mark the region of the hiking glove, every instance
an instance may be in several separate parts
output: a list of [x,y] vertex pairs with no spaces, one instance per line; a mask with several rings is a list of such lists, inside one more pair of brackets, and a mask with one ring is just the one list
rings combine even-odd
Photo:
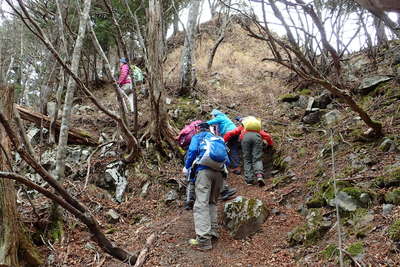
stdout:
[[188,170],[185,166],[182,171],[182,172],[186,177],[188,174]]

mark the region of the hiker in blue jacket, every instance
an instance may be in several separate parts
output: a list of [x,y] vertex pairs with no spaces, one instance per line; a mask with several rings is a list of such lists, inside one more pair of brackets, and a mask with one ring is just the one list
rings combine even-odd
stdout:
[[[187,174],[189,169],[192,168],[191,172],[195,172],[195,190],[196,198],[193,210],[196,238],[190,240],[190,244],[201,250],[207,250],[212,249],[211,239],[219,237],[218,231],[217,210],[216,204],[223,184],[223,168],[220,170],[216,170],[206,166],[195,163],[196,159],[201,159],[205,152],[202,148],[202,143],[204,139],[209,139],[215,136],[209,131],[209,125],[206,123],[202,123],[198,125],[199,133],[193,136],[188,150],[183,173]],[[229,165],[229,158],[226,153],[226,158],[222,161]],[[222,149],[226,149],[224,145]]]
[[[227,115],[217,109],[213,109],[211,113],[213,118],[206,122],[211,126],[216,125],[218,129],[218,135],[223,137],[227,132],[231,131],[236,128],[236,125],[231,121]],[[240,143],[239,139],[235,137],[228,142],[227,145],[229,149],[229,153],[231,161],[231,165],[230,166],[233,173],[239,175],[240,173]]]
[[[186,175],[188,183],[186,189],[186,197],[184,207],[187,210],[192,210],[195,200],[195,194],[194,181],[195,180],[191,181],[190,176],[192,176],[196,173],[194,169],[190,174]],[[238,191],[234,188],[230,188],[225,179],[224,180],[223,187],[220,193],[220,198],[224,201],[230,199]],[[195,128],[195,134],[189,135],[192,133],[185,132],[183,129],[181,132],[181,139],[184,139],[187,144],[186,151],[188,150],[189,146],[194,135],[200,132],[198,125],[203,121],[197,120]],[[190,153],[186,152],[185,154],[184,161],[185,162]],[[184,129],[190,129],[186,125]],[[208,125],[204,124],[205,127],[209,128]],[[191,170],[189,165],[187,170]],[[211,134],[210,132],[207,133]],[[193,153],[192,156],[193,158]]]

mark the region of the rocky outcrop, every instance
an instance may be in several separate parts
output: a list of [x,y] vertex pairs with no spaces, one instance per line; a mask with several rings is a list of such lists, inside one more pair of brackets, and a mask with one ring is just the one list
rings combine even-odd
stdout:
[[225,204],[224,211],[224,224],[228,229],[232,237],[236,239],[242,239],[258,231],[261,225],[267,217],[268,213],[266,208],[262,201],[258,199],[249,199],[239,196],[232,201]]

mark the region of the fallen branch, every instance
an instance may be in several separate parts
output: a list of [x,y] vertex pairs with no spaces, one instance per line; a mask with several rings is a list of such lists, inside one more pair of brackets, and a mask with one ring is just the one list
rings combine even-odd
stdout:
[[143,265],[146,259],[147,254],[150,248],[154,242],[156,238],[156,234],[154,233],[147,238],[145,246],[140,252],[136,262],[134,266],[135,267],[139,267]]
[[146,241],[145,247],[141,250],[138,256],[135,264],[134,267],[141,267],[144,263],[147,257],[147,253],[148,253],[153,244],[156,239],[157,235],[158,232],[162,232],[163,231],[180,218],[180,215],[165,225],[158,231],[156,231],[149,236]]
[[[99,145],[97,137],[92,135],[86,131],[81,129],[74,128],[70,128],[68,136],[68,144],[75,144],[80,145],[95,146]],[[45,128],[49,128],[51,123],[51,118],[45,115],[31,110],[27,108],[22,106],[16,105],[16,109],[17,109],[22,119],[35,123],[40,128],[42,121]],[[54,126],[57,133],[59,133],[61,125],[61,121],[56,121]]]

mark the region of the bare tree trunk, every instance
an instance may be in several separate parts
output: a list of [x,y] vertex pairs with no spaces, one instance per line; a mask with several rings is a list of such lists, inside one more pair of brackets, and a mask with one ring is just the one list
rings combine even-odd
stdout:
[[[222,15],[222,19],[223,21],[222,25],[219,30],[219,36],[213,47],[211,48],[210,53],[209,59],[207,65],[207,70],[210,71],[212,66],[215,55],[218,48],[220,44],[221,44],[225,37],[225,32],[230,20],[230,16],[229,7],[227,7],[227,9],[226,13]],[[230,6],[230,2],[229,0],[229,4]]]
[[[49,129],[49,143],[56,143],[55,134],[55,123],[58,119],[58,115],[61,104],[62,92],[64,87],[65,81],[65,70],[62,68],[60,68],[60,82],[59,82],[56,94],[56,104],[55,109]],[[67,46],[67,42],[64,33],[64,25],[63,20],[66,10],[64,6],[64,0],[56,0],[57,12],[57,21],[59,29],[61,41],[61,55],[64,61],[68,55]]]
[[180,89],[178,93],[181,95],[187,95],[191,93],[191,90],[196,80],[195,73],[193,70],[194,60],[195,42],[196,44],[195,37],[196,28],[198,13],[199,15],[200,0],[192,0],[191,5],[189,11],[188,20],[184,45],[182,52],[181,60],[180,83]]
[[150,134],[153,140],[157,142],[161,151],[165,146],[162,140],[166,140],[170,147],[177,148],[173,138],[174,133],[172,128],[169,124],[169,118],[164,106],[165,101],[164,94],[163,68],[162,59],[163,44],[162,41],[163,35],[162,24],[162,12],[160,0],[149,0],[148,19],[148,66],[147,66],[149,73],[149,87],[151,110],[151,124],[149,127]]
[[376,33],[377,40],[377,44],[378,46],[382,45],[386,45],[388,40],[388,39],[385,32],[385,26],[382,20],[377,17],[374,17],[374,22]]
[[[0,179],[0,233],[2,233],[0,236],[0,263],[15,266],[19,266],[19,262],[17,257],[18,249],[18,240],[14,237],[18,235],[19,230],[17,225],[16,202],[15,183],[12,181],[7,181]],[[0,94],[0,106],[7,119],[11,120],[13,98],[13,94],[11,88],[2,88],[2,94]],[[9,170],[12,168],[6,160],[6,153],[9,154],[10,150],[10,146],[9,141],[3,127],[0,127],[0,139],[1,145],[4,150],[0,152],[0,169],[5,170]]]
[[176,14],[176,12],[173,16],[173,32],[172,36],[176,36],[176,35],[179,31],[179,14]]
[[217,9],[219,5],[219,1],[217,0],[208,0],[209,7],[210,9],[211,17],[214,18],[217,14]]
[[[0,261],[0,265],[4,264],[17,267],[22,266],[39,266],[41,263],[40,257],[36,254],[36,250],[25,236],[25,234],[21,228],[16,211],[17,210],[16,203],[15,181],[0,179]],[[3,171],[11,171],[12,169],[10,158],[10,142],[6,132],[2,126],[0,126],[0,143],[1,147],[0,154],[0,169]],[[7,88],[1,88],[0,101],[0,105],[1,111],[10,122],[13,112],[14,89]]]
[[[56,159],[56,171],[57,179],[63,179],[65,174],[65,167],[66,149],[68,138],[69,123],[70,119],[72,105],[76,84],[75,80],[71,76],[68,82],[66,95],[65,98],[62,117],[62,125],[60,131]],[[79,30],[74,49],[72,57],[71,70],[74,74],[78,74],[80,60],[81,56],[81,52],[86,31],[86,26],[88,19],[91,6],[91,0],[85,0],[84,5],[83,12],[80,17]]]

